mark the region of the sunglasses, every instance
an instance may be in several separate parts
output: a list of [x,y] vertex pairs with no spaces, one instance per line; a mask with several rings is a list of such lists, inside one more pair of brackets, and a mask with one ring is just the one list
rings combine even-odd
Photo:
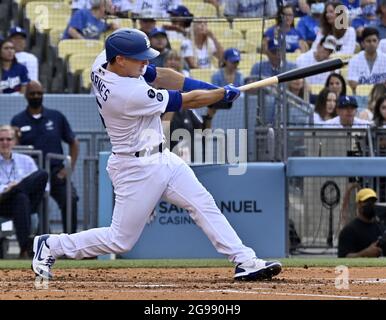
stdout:
[[7,141],[11,141],[14,139],[12,138],[0,138],[0,142]]

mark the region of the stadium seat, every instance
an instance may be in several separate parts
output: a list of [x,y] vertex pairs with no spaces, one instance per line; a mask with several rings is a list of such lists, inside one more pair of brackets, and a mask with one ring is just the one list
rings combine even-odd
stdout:
[[58,53],[60,57],[66,60],[70,55],[78,53],[85,53],[98,55],[102,51],[104,47],[103,41],[99,40],[74,39],[66,39],[60,41],[58,45]]
[[176,52],[180,52],[181,48],[181,45],[182,41],[178,39],[172,39],[174,40],[169,40],[170,45],[172,49],[178,51]]
[[247,41],[251,42],[256,44],[256,47],[261,48],[263,33],[261,29],[251,29],[247,31],[245,36]]
[[256,45],[256,44],[246,40],[240,39],[242,40],[227,39],[223,39],[221,42],[223,48],[231,48],[231,47],[239,49],[241,53],[256,53],[257,46]]
[[92,54],[86,53],[76,53],[78,54],[73,54],[69,56],[68,61],[69,71],[73,73],[79,73],[83,70],[91,67],[97,55],[90,53]]
[[296,63],[296,59],[298,58],[301,53],[302,52],[292,52],[294,53],[290,52],[292,53],[286,53],[286,60],[293,63]]
[[81,73],[81,85],[82,91],[89,92],[91,88],[91,80],[90,76],[91,70],[90,68],[85,68]]
[[211,20],[207,22],[208,28],[213,32],[216,34],[219,32],[221,33],[224,30],[229,30],[230,28],[230,26],[229,21],[223,18],[218,18],[220,19]]
[[260,59],[260,54],[252,53],[247,53],[245,54],[241,54],[241,59],[239,64],[239,68],[242,69],[247,69],[248,71],[249,72],[254,64],[261,61],[259,60],[262,59],[262,61],[264,61],[268,59],[266,55],[264,55],[264,53]]
[[324,84],[308,84],[309,88],[310,87],[312,94],[318,95],[323,88],[324,90]]
[[218,29],[212,30],[220,42],[221,44],[223,41],[224,40],[235,40],[235,41],[239,40],[243,40],[243,36],[240,30],[228,29],[224,28],[222,29]]
[[201,80],[207,82],[211,82],[211,78],[212,74],[217,70],[211,69],[191,69],[190,71],[190,75],[192,78]]
[[133,22],[132,20],[127,18],[128,19],[120,18],[115,18],[113,19],[107,19],[106,21],[107,23],[111,23],[113,22],[119,25],[119,27],[132,28],[133,28]]
[[361,96],[370,96],[371,91],[373,87],[373,85],[371,84],[368,84],[364,85],[358,85],[356,89],[356,95]]
[[25,16],[30,22],[30,28],[34,27],[40,31],[44,31],[49,30],[55,27],[65,28],[71,15],[71,9],[69,5],[65,3],[61,2],[39,1],[34,1],[26,3],[25,12]]
[[59,42],[61,39],[63,35],[64,31],[64,29],[60,28],[54,28],[49,31],[49,44],[54,47],[57,47]]

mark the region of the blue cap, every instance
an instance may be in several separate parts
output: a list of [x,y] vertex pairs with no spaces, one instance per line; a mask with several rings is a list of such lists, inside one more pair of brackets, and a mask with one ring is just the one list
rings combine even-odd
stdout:
[[228,49],[224,51],[224,60],[227,61],[233,62],[237,62],[241,60],[240,51],[238,49],[232,48],[228,48]]
[[108,37],[105,42],[106,54],[107,61],[109,61],[118,55],[119,55],[137,60],[149,60],[153,59],[159,55],[159,52],[150,47],[150,43],[149,39],[145,33],[139,30],[135,29],[126,28],[122,28],[115,31],[110,35]]
[[149,34],[149,37],[153,37],[160,34],[165,35],[163,36],[167,37],[167,34],[164,28],[158,28],[156,27],[152,29]]
[[270,39],[268,42],[268,50],[271,51],[275,51],[280,49],[279,43],[278,43],[277,39]]
[[356,98],[352,96],[342,96],[339,98],[339,102],[337,106],[337,107],[341,108],[345,108],[349,106],[356,108],[358,108],[358,104]]
[[8,37],[12,37],[12,36],[20,34],[21,35],[26,38],[27,37],[27,33],[26,30],[20,27],[14,27],[9,30]]
[[167,11],[170,14],[174,16],[186,17],[190,17],[193,16],[188,9],[188,8],[182,5],[180,5],[172,9]]

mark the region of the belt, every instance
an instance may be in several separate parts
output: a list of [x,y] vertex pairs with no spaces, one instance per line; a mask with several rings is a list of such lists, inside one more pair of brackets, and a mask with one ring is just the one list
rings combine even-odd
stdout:
[[160,145],[154,147],[150,150],[146,149],[140,151],[129,153],[119,153],[111,152],[115,155],[129,156],[142,157],[146,155],[151,155],[157,153],[162,153],[164,149],[164,144],[162,143],[158,144]]

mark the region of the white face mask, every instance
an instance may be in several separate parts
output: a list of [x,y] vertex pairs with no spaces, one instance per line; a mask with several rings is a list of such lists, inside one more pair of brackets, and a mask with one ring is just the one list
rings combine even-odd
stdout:
[[147,65],[145,65],[142,70],[141,76],[142,75],[144,75],[145,74],[147,69]]

